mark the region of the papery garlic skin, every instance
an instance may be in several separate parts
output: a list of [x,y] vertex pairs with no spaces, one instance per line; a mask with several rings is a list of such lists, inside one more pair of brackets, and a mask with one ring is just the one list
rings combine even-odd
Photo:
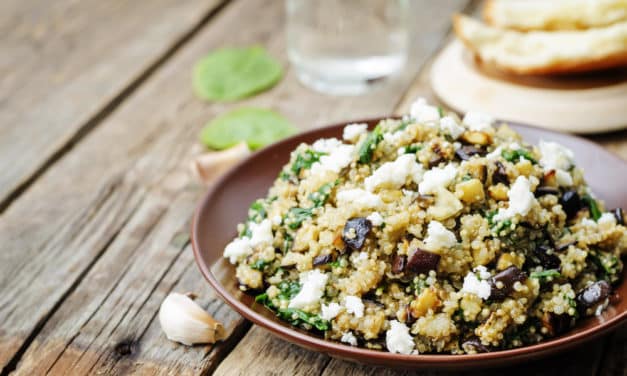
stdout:
[[215,320],[195,302],[186,295],[178,293],[170,293],[161,304],[159,315],[159,319],[162,329],[169,340],[175,341],[190,346],[194,344],[208,343],[212,343],[224,338],[224,329],[221,323]]
[[251,152],[246,142],[242,142],[234,146],[225,150],[208,152],[198,156],[194,159],[191,165],[192,173],[201,181],[206,184],[213,182],[216,178],[242,159],[251,154]]

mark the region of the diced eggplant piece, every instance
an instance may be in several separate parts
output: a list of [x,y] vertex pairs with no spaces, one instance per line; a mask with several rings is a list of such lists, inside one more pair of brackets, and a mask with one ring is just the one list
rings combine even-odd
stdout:
[[612,211],[612,212],[616,220],[617,224],[621,225],[625,225],[624,214],[624,212],[622,208],[617,208],[613,210]]
[[527,278],[526,274],[515,266],[512,265],[492,277],[489,282],[491,289],[490,299],[497,300],[503,300],[514,291],[514,284],[517,282],[524,282]]
[[432,157],[429,160],[428,164],[429,168],[432,168],[437,166],[446,159],[439,155],[436,155]]
[[501,162],[497,161],[496,163],[495,161],[496,169],[492,175],[492,184],[495,185],[499,183],[502,183],[506,185],[509,185],[509,179],[507,173],[507,171],[505,167]]
[[461,345],[462,349],[468,353],[473,353],[471,352],[479,353],[483,353],[490,352],[490,350],[484,345],[481,342],[478,338],[473,338],[466,341]]
[[575,190],[569,190],[564,193],[560,199],[560,203],[563,209],[567,216],[567,219],[572,219],[584,206],[584,205],[579,195]]
[[556,251],[560,252],[564,252],[565,251],[572,245],[574,245],[578,243],[575,241],[570,241],[572,242],[567,242],[556,246]]
[[611,292],[611,287],[609,283],[604,280],[600,280],[584,288],[576,295],[575,300],[580,311],[586,314],[591,314],[595,312],[597,307],[605,303]]
[[567,331],[572,325],[573,317],[567,314],[556,314],[552,312],[545,312],[543,315],[541,320],[542,324],[548,331],[551,336],[555,336],[563,333]]
[[342,238],[346,246],[353,250],[358,251],[362,248],[368,235],[372,229],[372,223],[368,219],[361,217],[356,218],[352,218],[347,221],[343,230]]
[[535,196],[538,197],[550,194],[555,195],[559,195],[559,189],[553,187],[547,186],[538,186],[535,192]]
[[393,261],[392,266],[392,273],[397,274],[404,272],[406,265],[407,261],[407,257],[403,255],[396,255]]
[[471,145],[465,145],[455,151],[455,155],[462,160],[469,160],[472,156],[477,155],[481,155],[485,154],[485,150],[476,147]]
[[332,261],[332,257],[330,254],[326,254],[324,255],[320,255],[315,257],[312,262],[313,266],[318,266],[326,264]]
[[540,245],[534,249],[533,254],[531,258],[536,264],[541,266],[545,269],[557,269],[561,266],[561,261],[559,257],[555,254],[553,248],[547,245]]
[[440,255],[427,251],[421,249],[417,249],[409,258],[406,266],[406,270],[410,271],[417,274],[430,272],[428,271],[432,270],[436,271],[440,260]]

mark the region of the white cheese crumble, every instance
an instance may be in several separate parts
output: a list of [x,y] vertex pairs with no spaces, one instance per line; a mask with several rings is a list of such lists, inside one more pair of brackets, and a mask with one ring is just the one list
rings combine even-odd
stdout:
[[598,223],[593,220],[588,218],[583,218],[580,223],[582,226],[587,227],[596,227]]
[[408,178],[411,178],[414,182],[419,183],[423,173],[423,167],[416,162],[415,155],[411,154],[405,154],[400,156],[394,162],[387,162],[382,165],[370,176],[365,179],[364,183],[366,190],[372,192],[377,188],[382,187],[399,188],[403,186]]
[[390,329],[386,333],[386,345],[389,352],[393,353],[408,354],[412,353],[415,346],[415,343],[412,337],[409,333],[409,328],[404,324],[396,320],[392,320],[390,323]]
[[322,174],[325,172],[330,171],[338,173],[352,162],[353,158],[353,154],[355,146],[353,145],[341,144],[327,152],[330,154],[321,156],[318,162],[313,163],[311,167],[311,174],[316,175]]
[[616,225],[617,223],[616,219],[612,213],[606,213],[608,212],[601,214],[601,216],[597,221],[598,227],[602,230],[607,230]]
[[249,222],[249,227],[251,231],[250,246],[255,247],[261,244],[272,244],[274,239],[272,231],[272,223],[270,219],[265,219],[258,224],[253,222]]
[[315,141],[312,145],[312,149],[317,152],[328,153],[330,153],[342,144],[343,143],[339,140],[335,138],[329,138],[325,139],[320,139]]
[[572,186],[574,183],[572,177],[569,172],[559,169],[558,170],[554,170],[556,171],[556,176],[555,174],[557,184],[565,187]]
[[491,288],[489,283],[485,280],[481,280],[472,272],[468,272],[464,279],[463,286],[460,292],[465,292],[474,294],[484,300],[488,299],[491,293]]
[[509,219],[513,217],[517,214],[524,216],[528,214],[536,200],[533,193],[531,191],[531,183],[525,176],[519,176],[511,187],[508,193],[509,201],[509,207],[506,209],[500,208],[498,212],[494,217],[494,221],[499,221]]
[[289,303],[288,308],[305,309],[317,304],[322,296],[323,296],[328,277],[325,273],[320,272],[318,269],[300,273],[299,279],[301,284],[301,289],[297,295],[293,297]]
[[479,265],[472,270],[480,275],[479,276],[482,280],[486,280],[491,277],[491,275],[485,266],[481,265]]
[[246,237],[241,238],[237,238],[230,242],[225,248],[224,253],[224,257],[229,259],[230,263],[234,264],[245,259],[245,258],[253,253],[252,247],[250,245],[250,239]]
[[362,189],[348,189],[337,192],[336,199],[339,205],[346,205],[353,204],[361,207],[368,208],[375,208],[383,205],[383,202],[379,196],[370,192],[366,191]]
[[359,318],[363,317],[364,313],[364,305],[360,297],[352,296],[346,296],[344,299],[344,305],[348,313],[354,313],[355,317]]
[[424,240],[425,247],[429,250],[434,251],[446,248],[452,248],[457,244],[457,240],[454,233],[445,228],[440,222],[433,220],[428,224],[427,236]]
[[351,345],[352,346],[357,346],[357,339],[353,333],[351,332],[347,332],[343,334],[341,338],[341,342],[347,343]]
[[360,135],[366,133],[368,125],[364,123],[352,123],[354,124],[349,124],[344,127],[343,132],[343,139],[350,142],[355,142],[359,139]]
[[439,168],[435,167],[424,173],[422,181],[419,185],[418,189],[420,194],[430,194],[437,193],[440,189],[445,188],[454,180],[457,174],[457,169],[453,164],[449,164],[443,168]]
[[499,158],[501,156],[502,152],[502,146],[498,146],[491,152],[486,155],[485,158],[489,160],[495,160]]
[[282,217],[279,215],[275,215],[277,216],[272,217],[272,223],[277,226],[279,226],[282,222]]
[[425,124],[426,123],[431,123],[440,120],[440,114],[438,108],[434,106],[428,105],[425,98],[419,98],[410,106],[410,117],[419,123]]
[[465,130],[465,128],[457,123],[457,122],[452,116],[446,116],[440,120],[440,127],[444,133],[448,134],[454,139],[458,139]]
[[372,224],[374,226],[381,226],[383,223],[383,218],[380,213],[376,212],[374,212],[372,213],[366,217]]
[[321,309],[321,318],[325,320],[329,320],[329,321],[336,317],[341,311],[342,307],[337,303],[333,302],[328,305],[322,304]]
[[546,169],[553,170],[568,170],[573,165],[574,153],[569,149],[555,142],[546,142],[542,140],[539,143],[539,148],[541,155],[541,157],[539,161],[540,165]]
[[469,111],[471,112],[467,112],[462,121],[462,123],[466,125],[472,131],[483,131],[491,129],[494,119],[489,115],[474,111]]

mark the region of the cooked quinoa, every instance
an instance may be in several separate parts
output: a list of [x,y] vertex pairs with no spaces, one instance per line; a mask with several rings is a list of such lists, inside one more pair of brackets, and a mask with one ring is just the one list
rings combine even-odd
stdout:
[[369,133],[366,124],[349,124],[344,129],[342,140],[333,138],[297,146],[266,197],[251,204],[247,221],[238,226],[239,237],[226,246],[224,254],[236,267],[237,280],[243,290],[255,295],[257,301],[291,324],[350,345],[405,354],[432,353],[464,354],[519,347],[564,333],[584,316],[600,314],[608,304],[613,284],[620,278],[623,265],[620,258],[627,248],[627,233],[621,208],[607,211],[586,185],[581,170],[574,165],[574,152],[548,139],[533,148],[505,124],[496,125],[489,116],[470,112],[461,119],[419,99],[412,105],[410,114],[400,119],[383,120]]

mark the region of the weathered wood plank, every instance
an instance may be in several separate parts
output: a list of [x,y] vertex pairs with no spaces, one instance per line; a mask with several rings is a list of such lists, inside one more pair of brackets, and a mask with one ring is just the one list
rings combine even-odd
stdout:
[[[186,211],[174,211],[164,205],[177,197],[172,193],[187,189],[186,168],[199,130],[205,121],[229,108],[246,104],[275,108],[303,127],[354,117],[365,117],[388,112],[399,99],[411,73],[366,96],[351,98],[328,97],[307,90],[297,83],[290,69],[283,82],[270,92],[237,104],[206,104],[194,98],[190,89],[189,74],[194,61],[209,49],[224,45],[263,44],[282,60],[286,61],[282,28],[282,2],[256,0],[237,2],[226,7],[222,13],[161,68],[124,103],[51,168],[0,217],[0,237],[4,241],[0,259],[0,341],[2,348],[2,368],[33,340],[17,369],[21,373],[51,368],[54,372],[112,370],[129,367],[128,361],[121,361],[109,350],[122,339],[130,338],[133,345],[140,349],[153,349],[145,355],[157,354],[164,343],[153,323],[156,308],[163,296],[159,280],[171,280],[174,267],[166,270],[163,266],[176,264],[177,252],[171,251],[164,256],[148,246],[153,236],[165,245],[176,229],[175,219],[188,220],[198,193],[180,198],[190,205]],[[175,346],[162,363],[154,356],[150,362],[135,357],[132,370],[144,373],[160,364],[167,371],[183,353],[197,351]],[[118,208],[118,215],[92,204],[94,193],[111,182],[112,176],[119,176],[120,189],[110,189],[115,198],[101,200],[104,206]],[[194,353],[190,358],[205,371],[215,364]],[[427,32],[423,48],[435,47]],[[17,290],[24,299],[11,299]],[[146,303],[142,305],[128,301],[134,298]],[[146,261],[141,269],[136,257]]]
[[222,1],[218,0],[204,1],[199,0],[111,1],[51,1],[39,0],[26,2],[10,0],[0,2],[0,104],[0,211],[35,177],[83,135],[96,125],[98,120],[166,57],[201,24]]

